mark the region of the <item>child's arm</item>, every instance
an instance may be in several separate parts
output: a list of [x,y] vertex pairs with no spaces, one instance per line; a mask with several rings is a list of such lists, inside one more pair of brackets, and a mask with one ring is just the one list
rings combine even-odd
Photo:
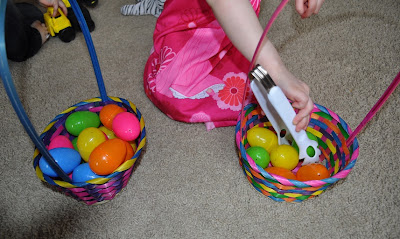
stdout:
[[[214,13],[215,16],[229,38],[238,50],[249,60],[251,60],[263,31],[263,29],[249,1],[250,0],[207,0]],[[299,110],[293,122],[296,126],[296,132],[307,127],[309,120],[309,116],[313,107],[313,103],[309,95],[309,87],[303,82],[290,73],[283,63],[277,51],[270,41],[266,38],[263,44],[260,48],[256,63],[262,66],[266,69],[274,81],[283,91],[288,98],[293,101],[293,106]]]

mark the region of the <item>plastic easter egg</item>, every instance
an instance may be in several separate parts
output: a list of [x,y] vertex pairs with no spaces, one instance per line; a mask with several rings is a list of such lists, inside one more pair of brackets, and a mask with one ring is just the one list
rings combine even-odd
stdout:
[[116,138],[105,141],[102,143],[92,151],[89,159],[89,163],[91,170],[95,173],[99,175],[106,175],[110,174],[121,165],[124,161],[126,157],[126,152],[127,148],[126,144],[123,140]]
[[272,149],[277,146],[278,146],[278,139],[276,134],[272,131],[268,129],[261,127],[253,127],[247,131],[247,139],[250,146],[258,146],[262,147],[268,151],[268,153],[271,153]]
[[[56,162],[66,174],[67,174],[71,173],[74,169],[76,167],[80,164],[81,160],[81,156],[80,155],[76,150],[68,148],[56,148],[49,150],[50,155],[53,157]],[[42,156],[39,161],[39,167],[43,173],[51,177],[55,177],[59,176],[57,174],[47,162],[45,158]]]
[[94,173],[90,168],[90,167],[88,163],[82,163],[73,170],[72,175],[72,181],[75,182],[84,182],[97,178],[101,177],[101,176]]
[[270,155],[271,164],[276,167],[286,168],[284,169],[292,170],[298,165],[299,161],[299,155],[295,148],[289,145],[286,145],[282,144],[284,145],[279,145],[273,149]]
[[134,154],[137,150],[137,145],[135,141],[129,141],[128,143],[130,144],[134,152]]
[[139,136],[140,132],[140,125],[139,121],[136,116],[132,113],[128,112],[124,112],[116,115],[113,120],[112,129],[116,136],[121,139],[126,141],[130,141],[134,140]]
[[68,116],[65,122],[65,127],[67,131],[71,134],[75,136],[77,136],[85,129],[89,127],[94,127],[96,128],[100,126],[100,121],[99,117],[96,113],[88,111],[77,111]]
[[124,162],[132,158],[134,154],[135,151],[134,150],[132,146],[129,142],[125,141],[124,141],[126,145],[126,154]]
[[104,126],[101,126],[97,129],[99,129],[106,135],[108,139],[111,139],[116,138],[116,137],[113,131],[109,129]]
[[75,150],[79,152],[77,145],[77,141],[78,137],[76,137],[71,141]]
[[[307,155],[311,157],[313,157],[315,155],[315,151],[313,147],[308,147],[306,151],[307,151]],[[318,142],[317,137],[311,133],[307,131],[306,131],[308,138],[317,142]],[[296,142],[294,141],[293,141],[292,145],[299,153],[299,148]]]
[[283,177],[287,179],[296,180],[296,175],[294,173],[287,169],[278,167],[269,167],[265,169],[265,171],[271,174],[277,175]]
[[112,124],[114,117],[118,114],[126,111],[125,109],[117,105],[113,104],[109,104],[107,105],[106,105],[101,109],[99,114],[100,120],[103,125],[110,130],[112,130]]
[[77,144],[78,150],[81,155],[83,159],[83,160],[87,162],[91,153],[96,147],[102,143],[107,140],[105,135],[101,130],[97,128],[90,127],[85,129],[79,134],[77,141]]
[[254,147],[249,147],[246,151],[249,156],[254,160],[256,164],[263,168],[266,168],[268,165],[270,161],[270,157],[268,152],[263,147],[257,146],[252,146]]
[[74,147],[72,143],[69,139],[69,138],[63,135],[58,135],[51,140],[48,148],[49,150],[55,148],[69,148],[74,149]]
[[324,179],[330,177],[330,174],[328,170],[324,165],[318,163],[315,163],[306,165],[300,167],[296,174],[297,180],[301,181],[318,180]]

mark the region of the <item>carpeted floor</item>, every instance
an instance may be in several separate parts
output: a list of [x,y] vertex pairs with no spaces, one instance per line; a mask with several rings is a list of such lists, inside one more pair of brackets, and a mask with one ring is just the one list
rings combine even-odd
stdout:
[[[234,127],[220,128],[207,132],[203,124],[192,125],[173,121],[160,112],[145,96],[142,83],[143,68],[152,45],[152,33],[157,19],[152,16],[127,17],[120,14],[120,7],[133,1],[124,0],[100,1],[99,6],[89,10],[97,26],[92,36],[108,95],[129,99],[140,109],[146,122],[147,145],[140,162],[125,190],[111,201],[100,205],[88,206],[49,188],[38,179],[32,166],[33,144],[21,125],[6,95],[4,87],[0,87],[0,148],[1,156],[0,187],[2,191],[0,198],[0,238],[397,238],[400,234],[400,166],[399,155],[400,89],[397,89],[378,113],[359,135],[360,153],[357,163],[347,178],[319,196],[301,203],[276,202],[256,191],[248,182],[239,164],[234,139]],[[371,1],[367,0],[350,1],[336,0],[325,2],[319,15],[303,20],[295,12],[293,0],[283,11],[273,26],[269,35],[290,70],[310,85],[314,101],[336,112],[354,129],[376,102],[400,70],[400,2],[396,0]],[[82,33],[78,33],[74,41],[65,44],[55,37],[46,43],[37,55],[23,63],[9,62],[11,72],[22,103],[37,131],[41,132],[54,116],[76,103],[99,95],[91,63]],[[261,21],[265,25],[279,1],[267,0],[262,3]]]

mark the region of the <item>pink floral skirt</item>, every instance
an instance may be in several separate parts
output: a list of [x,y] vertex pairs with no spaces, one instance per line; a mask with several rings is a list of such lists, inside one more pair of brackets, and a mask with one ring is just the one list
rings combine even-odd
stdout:
[[[162,13],[157,21],[153,37],[154,43],[150,56],[146,64],[144,74],[144,86],[146,94],[155,105],[170,118],[179,121],[193,123],[204,122],[208,130],[216,127],[231,126],[236,124],[237,118],[242,106],[244,90],[250,63],[232,44],[215,18],[211,9],[205,0],[167,0]],[[251,0],[255,13],[259,13],[259,0]]]

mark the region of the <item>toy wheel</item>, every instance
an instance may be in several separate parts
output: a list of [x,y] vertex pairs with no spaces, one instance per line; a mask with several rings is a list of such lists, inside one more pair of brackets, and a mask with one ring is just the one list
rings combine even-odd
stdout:
[[75,36],[75,31],[72,27],[68,27],[62,30],[58,33],[58,37],[64,42],[69,42],[73,40],[74,40]]

